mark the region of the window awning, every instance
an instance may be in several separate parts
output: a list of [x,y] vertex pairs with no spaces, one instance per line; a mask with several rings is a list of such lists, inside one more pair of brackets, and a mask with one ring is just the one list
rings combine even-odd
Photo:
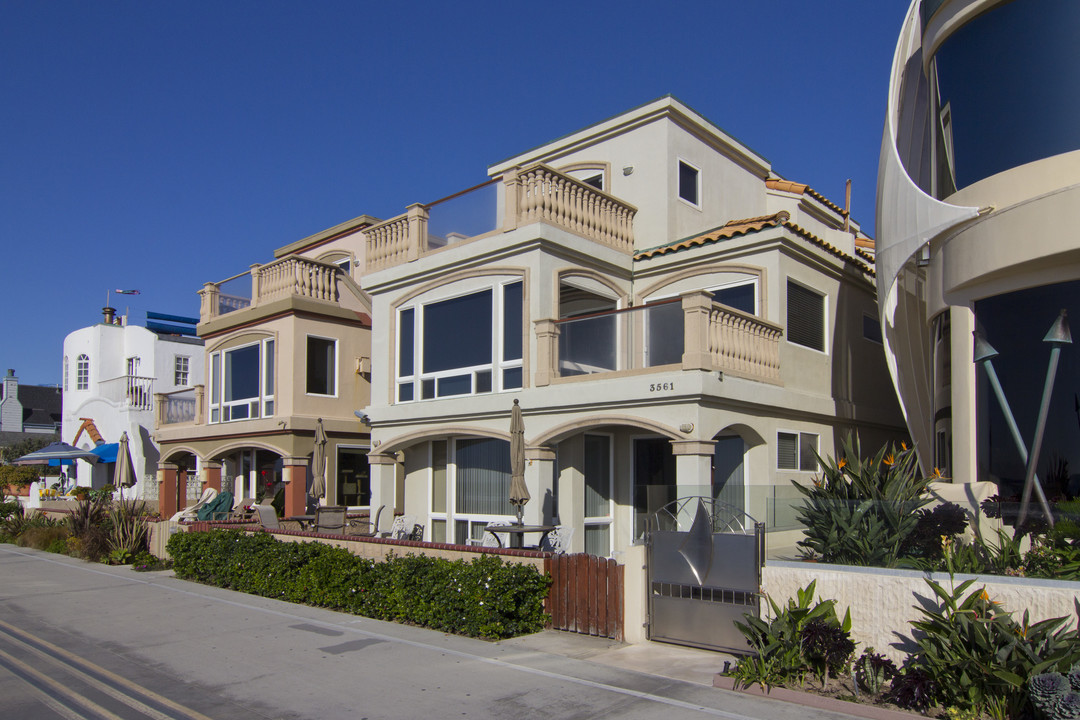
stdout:
[[89,451],[98,457],[98,462],[116,462],[119,443],[104,443],[93,448]]

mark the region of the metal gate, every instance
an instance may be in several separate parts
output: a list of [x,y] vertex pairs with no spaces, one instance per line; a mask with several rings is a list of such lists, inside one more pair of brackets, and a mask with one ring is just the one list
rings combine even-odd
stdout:
[[745,614],[758,615],[761,573],[764,557],[764,524],[757,522],[742,510],[709,497],[687,497],[670,502],[651,516],[647,538],[647,567],[649,587],[649,639],[709,649],[743,653],[749,650],[744,638],[733,623],[742,620]]

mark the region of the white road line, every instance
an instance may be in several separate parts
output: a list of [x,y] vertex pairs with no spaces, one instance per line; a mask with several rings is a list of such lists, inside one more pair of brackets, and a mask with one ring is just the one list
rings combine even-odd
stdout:
[[[111,686],[99,679],[85,672],[77,667],[89,668],[94,672],[136,693],[141,694],[193,720],[212,720],[211,718],[177,703],[60,647],[23,631],[3,621],[0,621],[0,635],[5,634],[11,640],[26,648],[39,657],[63,666],[69,672],[81,678],[100,691],[155,720],[177,720],[174,715],[167,715]],[[47,647],[54,655],[44,652],[31,643],[36,643]]]

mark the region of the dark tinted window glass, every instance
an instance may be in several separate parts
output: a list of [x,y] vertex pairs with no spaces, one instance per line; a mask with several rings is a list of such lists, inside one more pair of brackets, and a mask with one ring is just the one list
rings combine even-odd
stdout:
[[481,292],[424,306],[423,341],[423,372],[427,373],[492,363],[492,290],[486,290]]
[[824,297],[815,292],[789,281],[787,285],[787,325],[786,332],[788,341],[824,352]]
[[503,311],[503,361],[522,359],[522,298],[523,284],[519,282],[504,286],[503,291],[504,300]]
[[400,317],[399,338],[399,366],[398,370],[399,376],[408,376],[414,374],[414,309],[409,309],[401,312]]
[[679,197],[696,205],[699,203],[698,190],[698,181],[699,173],[697,169],[690,166],[680,161],[679,166]]
[[728,306],[750,314],[756,314],[756,286],[751,283],[720,289],[713,292],[714,300]]

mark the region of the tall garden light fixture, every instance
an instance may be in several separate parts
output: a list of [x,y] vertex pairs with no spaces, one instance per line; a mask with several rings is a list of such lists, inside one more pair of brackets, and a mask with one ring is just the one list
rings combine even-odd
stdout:
[[1006,422],[1026,469],[1023,495],[1017,522],[1017,530],[1021,528],[1026,517],[1027,508],[1033,488],[1049,523],[1053,526],[1053,517],[1044,492],[1035,472],[1037,466],[1060,355],[1061,347],[1066,344],[1071,344],[1071,336],[1066,318],[1066,311],[1063,309],[1043,340],[1052,344],[1051,352],[1032,449],[1030,456],[1023,440],[991,360],[999,354],[978,332],[974,332],[974,362],[984,367],[995,396],[1003,412]]

